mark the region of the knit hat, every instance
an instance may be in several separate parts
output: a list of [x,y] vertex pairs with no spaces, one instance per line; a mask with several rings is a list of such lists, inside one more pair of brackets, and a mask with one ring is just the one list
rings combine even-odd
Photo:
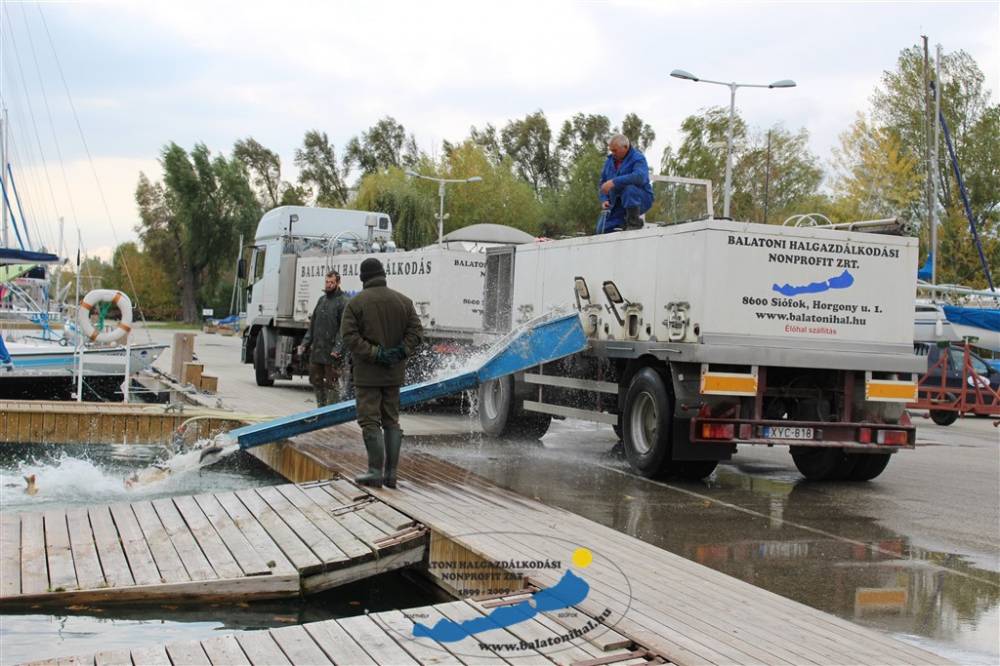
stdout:
[[385,272],[383,266],[379,260],[375,258],[367,258],[361,263],[360,270],[360,277],[362,284],[373,278],[380,276],[384,276]]

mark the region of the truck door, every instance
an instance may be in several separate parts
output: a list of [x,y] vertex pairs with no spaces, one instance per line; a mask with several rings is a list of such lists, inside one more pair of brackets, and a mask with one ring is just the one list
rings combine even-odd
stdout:
[[511,326],[515,249],[513,245],[487,249],[486,257],[486,274],[484,283],[483,306],[483,326],[485,331],[493,333],[507,333]]
[[265,246],[255,246],[252,250],[249,272],[247,278],[246,295],[248,316],[251,317],[256,314],[258,309],[257,305],[254,301],[254,293],[255,285],[260,282],[264,275],[264,271],[266,251]]

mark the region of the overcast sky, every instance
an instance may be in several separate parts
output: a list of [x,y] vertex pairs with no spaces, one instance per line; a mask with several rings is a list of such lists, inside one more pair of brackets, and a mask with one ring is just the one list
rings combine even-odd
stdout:
[[[414,134],[421,148],[436,154],[443,139],[461,140],[471,125],[497,124],[542,109],[555,129],[574,112],[604,113],[617,124],[628,111],[638,113],[658,134],[649,159],[656,166],[666,143],[677,143],[680,120],[704,107],[729,103],[726,88],[668,78],[677,67],[706,78],[759,84],[791,77],[799,86],[790,90],[739,90],[736,106],[754,128],[776,124],[809,130],[812,150],[824,160],[857,111],[867,109],[869,97],[884,70],[893,68],[900,50],[918,42],[922,33],[949,52],[964,48],[982,67],[995,104],[1000,90],[1000,2],[558,2],[383,2],[130,1],[27,4],[3,1],[3,95],[11,118],[12,166],[34,236],[51,247],[57,243],[57,216],[65,217],[67,237],[75,237],[78,224],[89,253],[108,256],[115,244],[135,237],[136,212],[133,194],[139,170],[159,179],[158,152],[170,140],[190,149],[197,141],[227,153],[236,139],[252,136],[282,156],[284,178],[294,180],[293,154],[307,129],[326,131],[337,149],[383,116],[392,115]],[[73,101],[100,184],[98,188],[68,101]],[[71,96],[67,94],[49,42],[50,36]]]

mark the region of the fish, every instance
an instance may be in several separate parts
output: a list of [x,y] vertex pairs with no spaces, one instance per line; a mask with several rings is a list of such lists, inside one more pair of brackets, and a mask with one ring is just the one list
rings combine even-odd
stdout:
[[28,495],[32,496],[36,495],[39,491],[36,482],[36,474],[32,474],[23,477],[26,483],[26,487],[23,492]]
[[124,480],[125,489],[131,489],[136,487],[158,482],[164,480],[171,475],[172,471],[169,467],[155,464],[151,466],[136,472]]

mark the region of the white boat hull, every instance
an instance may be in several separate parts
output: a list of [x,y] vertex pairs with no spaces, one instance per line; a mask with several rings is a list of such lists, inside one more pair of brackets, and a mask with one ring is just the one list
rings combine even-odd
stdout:
[[[0,369],[0,380],[20,378],[65,378],[74,376],[79,359],[73,347],[53,344],[8,343],[8,349],[13,363]],[[113,348],[87,349],[83,351],[83,377],[124,377],[126,364],[126,347],[114,347]],[[134,374],[151,366],[167,346],[159,344],[132,345],[129,372]]]

